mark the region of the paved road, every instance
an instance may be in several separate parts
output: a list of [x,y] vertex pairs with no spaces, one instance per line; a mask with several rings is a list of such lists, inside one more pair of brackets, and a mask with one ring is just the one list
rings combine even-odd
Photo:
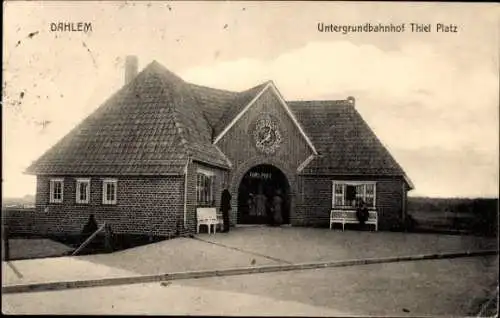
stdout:
[[481,303],[490,295],[491,288],[498,279],[498,257],[485,257],[463,258],[354,266],[348,267],[210,278],[173,281],[164,286],[160,283],[141,284],[19,294],[7,294],[2,296],[2,310],[7,313],[30,314],[34,313],[73,314],[147,314],[192,315],[259,315],[330,316],[364,315],[399,316],[425,316],[429,315],[462,316],[477,313]]

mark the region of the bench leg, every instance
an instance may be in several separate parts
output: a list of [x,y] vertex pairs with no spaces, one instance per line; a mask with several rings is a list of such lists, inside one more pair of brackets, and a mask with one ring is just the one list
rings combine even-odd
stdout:
[[198,224],[197,227],[197,234],[199,234],[200,226],[200,224]]
[[332,222],[330,220],[330,231],[332,228]]
[[214,234],[216,234],[217,226],[217,224],[212,225],[214,226]]
[[343,221],[342,225],[342,229],[344,232],[344,228],[345,224]]

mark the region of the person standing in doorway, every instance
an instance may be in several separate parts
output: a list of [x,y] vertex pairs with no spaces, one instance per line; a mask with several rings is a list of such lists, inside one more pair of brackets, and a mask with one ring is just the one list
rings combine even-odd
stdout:
[[281,190],[277,189],[272,201],[273,220],[273,224],[277,226],[281,225],[283,221],[282,212],[282,208],[283,200],[281,197]]
[[221,196],[221,209],[223,217],[223,227],[224,227],[222,232],[229,232],[230,226],[230,222],[229,215],[231,208],[231,196],[230,192],[226,189],[224,189]]
[[255,205],[256,215],[260,217],[264,217],[268,214],[266,212],[267,204],[267,198],[265,194],[263,193],[263,189],[262,185],[259,185],[258,189],[258,193],[255,197]]
[[253,216],[257,215],[256,214],[254,201],[254,197],[253,193],[250,193],[249,196],[247,203],[248,207],[248,215]]

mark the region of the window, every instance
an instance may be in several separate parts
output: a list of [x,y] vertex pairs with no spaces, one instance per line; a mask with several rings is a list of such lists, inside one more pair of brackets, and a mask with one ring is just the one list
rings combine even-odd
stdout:
[[113,179],[106,179],[104,180],[103,181],[103,204],[116,204],[117,202],[117,180]]
[[88,204],[89,203],[90,193],[90,179],[76,179],[76,203],[84,204]]
[[376,200],[375,201],[376,186],[376,182],[341,181],[333,181],[332,207],[356,207],[357,201],[362,200],[365,202],[368,207],[375,208]]
[[197,192],[197,206],[213,206],[215,202],[214,190],[215,180],[215,176],[212,172],[198,169],[197,174],[197,184],[196,188]]
[[50,182],[50,195],[49,202],[52,203],[62,203],[63,201],[63,179],[51,179]]

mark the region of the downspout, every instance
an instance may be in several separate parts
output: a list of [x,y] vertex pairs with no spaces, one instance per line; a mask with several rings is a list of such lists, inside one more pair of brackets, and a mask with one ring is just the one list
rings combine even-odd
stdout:
[[184,204],[183,219],[184,229],[188,228],[187,227],[187,192],[188,186],[187,188],[188,180],[188,173],[189,157],[186,162],[186,164],[184,168]]
[[407,226],[407,213],[406,209],[407,205],[407,198],[406,185],[404,181],[402,183],[402,216],[403,228],[405,232],[408,231]]

